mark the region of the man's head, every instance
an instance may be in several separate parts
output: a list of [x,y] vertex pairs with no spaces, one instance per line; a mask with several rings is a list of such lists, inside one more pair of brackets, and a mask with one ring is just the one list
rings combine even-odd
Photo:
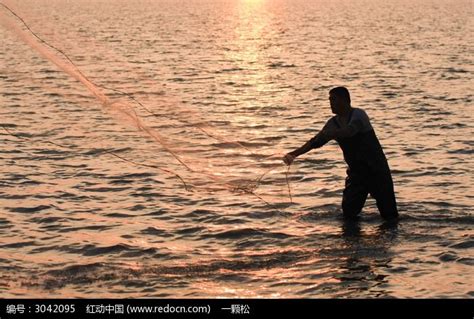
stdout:
[[350,95],[348,89],[344,87],[335,87],[329,91],[329,98],[331,109],[334,114],[339,114],[343,113],[347,110],[350,109],[351,103]]

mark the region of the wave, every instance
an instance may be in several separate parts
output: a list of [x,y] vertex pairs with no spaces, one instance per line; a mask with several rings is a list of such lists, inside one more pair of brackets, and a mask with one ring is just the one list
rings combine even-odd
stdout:
[[40,212],[44,210],[55,208],[57,208],[53,205],[37,205],[39,206],[27,207],[17,207],[9,208],[9,211],[17,213],[28,213],[28,214]]
[[235,240],[240,239],[262,238],[279,239],[286,239],[294,236],[279,232],[272,232],[264,229],[248,228],[243,228],[241,229],[235,229],[227,231],[220,232],[214,233],[208,233],[201,235],[201,238],[206,239],[212,238],[219,239]]

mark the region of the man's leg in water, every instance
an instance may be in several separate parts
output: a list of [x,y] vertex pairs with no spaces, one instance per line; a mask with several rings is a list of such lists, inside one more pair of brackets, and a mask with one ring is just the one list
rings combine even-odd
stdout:
[[363,207],[367,198],[368,194],[368,188],[365,179],[360,175],[352,173],[348,170],[348,174],[346,178],[345,184],[345,188],[343,192],[342,206],[343,214],[344,218],[351,219],[356,219]]
[[396,201],[394,191],[393,183],[390,171],[382,171],[382,172],[375,174],[371,176],[370,187],[370,194],[376,201],[377,206],[382,217],[388,220],[393,219],[398,217],[398,213]]

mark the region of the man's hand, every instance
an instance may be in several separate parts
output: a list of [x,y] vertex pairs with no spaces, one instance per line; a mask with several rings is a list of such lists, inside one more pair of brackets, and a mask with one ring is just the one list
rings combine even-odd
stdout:
[[289,166],[293,162],[296,157],[289,153],[287,154],[283,157],[283,159],[284,163]]

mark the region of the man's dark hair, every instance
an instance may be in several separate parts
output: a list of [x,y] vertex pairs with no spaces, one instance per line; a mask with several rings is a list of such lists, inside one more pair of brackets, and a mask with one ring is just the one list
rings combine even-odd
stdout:
[[345,87],[336,87],[332,89],[331,89],[329,93],[332,94],[336,95],[343,98],[347,100],[348,104],[352,103],[351,102],[351,100],[349,92],[347,88]]

